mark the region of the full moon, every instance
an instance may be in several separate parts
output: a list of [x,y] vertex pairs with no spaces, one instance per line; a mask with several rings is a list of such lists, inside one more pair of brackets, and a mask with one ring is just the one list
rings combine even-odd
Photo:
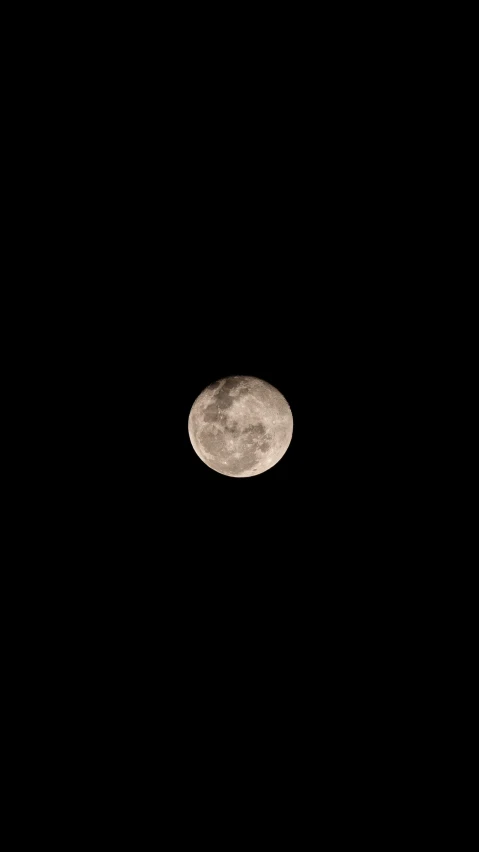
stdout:
[[188,429],[193,448],[202,461],[214,470],[227,476],[239,478],[255,476],[273,467],[284,455],[291,441],[293,429],[293,419],[290,407],[282,394],[266,381],[250,376],[231,376],[212,383],[196,399],[190,411]]

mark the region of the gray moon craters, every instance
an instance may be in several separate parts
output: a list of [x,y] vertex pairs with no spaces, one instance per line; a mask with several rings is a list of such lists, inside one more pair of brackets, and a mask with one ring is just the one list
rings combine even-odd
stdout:
[[269,383],[251,376],[231,376],[212,383],[200,394],[191,408],[188,424],[190,440],[197,455],[211,468],[220,473],[233,477],[248,477],[257,475],[271,468],[282,458],[292,440],[293,420],[291,410],[284,396]]

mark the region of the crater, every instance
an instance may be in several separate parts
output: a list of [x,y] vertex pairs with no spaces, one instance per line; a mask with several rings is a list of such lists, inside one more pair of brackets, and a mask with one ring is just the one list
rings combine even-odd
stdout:
[[217,403],[210,403],[205,409],[203,415],[203,420],[208,423],[215,422],[218,418],[219,411]]
[[205,451],[213,455],[217,456],[225,451],[225,440],[222,432],[204,431],[199,437],[199,442]]
[[225,391],[225,385],[220,390],[216,392],[215,397],[219,409],[224,410],[232,406],[234,402],[234,398],[230,395],[228,391]]
[[228,458],[226,466],[222,460],[217,458],[212,462],[210,462],[211,466],[221,472],[236,476],[249,470],[251,470],[258,461],[256,454],[253,451],[242,454],[239,458],[233,456]]
[[[240,378],[232,376],[225,379],[222,385],[213,396],[213,400],[218,406],[221,411],[229,408],[233,405],[234,401],[250,393],[250,387],[240,386]],[[219,382],[209,387],[213,388],[221,383]]]
[[264,435],[266,431],[265,427],[261,424],[251,424],[253,425],[246,426],[243,430],[244,433],[248,433],[254,436],[260,437]]

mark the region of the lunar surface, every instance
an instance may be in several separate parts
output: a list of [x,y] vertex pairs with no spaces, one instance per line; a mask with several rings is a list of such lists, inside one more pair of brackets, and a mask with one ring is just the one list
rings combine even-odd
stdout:
[[258,475],[274,466],[284,455],[291,441],[293,429],[293,420],[291,410],[284,396],[270,384],[260,379],[248,376],[231,376],[215,382],[205,389],[195,401],[190,412],[188,426],[191,443],[199,458],[217,472],[233,477],[249,477]]

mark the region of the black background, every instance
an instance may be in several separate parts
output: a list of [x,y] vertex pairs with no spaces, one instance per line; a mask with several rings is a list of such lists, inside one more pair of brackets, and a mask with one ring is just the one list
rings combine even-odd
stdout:
[[[398,206],[393,216],[384,196],[396,194],[398,162],[387,141],[396,133],[388,107],[392,93],[379,82],[373,90],[365,67],[361,81],[355,78],[353,55],[347,70],[330,57],[292,71],[289,62],[262,66],[260,50],[257,63],[210,61],[193,53],[186,64],[146,52],[99,66],[80,76],[82,100],[69,90],[62,125],[65,172],[64,192],[76,201],[75,218],[64,223],[60,237],[74,296],[71,318],[81,339],[78,366],[88,377],[84,389],[90,396],[85,412],[88,445],[117,509],[123,503],[138,521],[166,512],[169,526],[209,530],[217,518],[220,533],[246,510],[266,523],[250,525],[250,535],[259,541],[288,537],[294,523],[325,512],[337,523],[341,512],[361,514],[371,493],[371,446],[376,457],[390,411],[382,402],[391,385],[387,353],[395,333],[395,313],[404,294],[397,231]],[[292,405],[295,427],[293,442],[281,464],[260,477],[238,482],[218,475],[199,462],[188,442],[187,419],[192,402],[208,383],[231,373],[257,375],[278,387]],[[133,490],[135,506],[127,500]]]
[[[402,122],[397,66],[385,72],[389,35],[373,55],[344,21],[332,36],[324,27],[314,43],[276,38],[267,30],[255,47],[219,40],[214,51],[180,26],[175,39],[164,38],[116,38],[111,23],[80,49],[68,75],[62,62],[51,68],[57,96],[43,99],[35,124],[43,187],[35,195],[46,235],[34,249],[45,277],[65,284],[36,296],[56,329],[42,343],[51,350],[57,418],[50,428],[60,467],[48,529],[54,529],[54,556],[68,569],[41,574],[57,606],[69,673],[84,668],[88,682],[109,708],[111,695],[141,714],[165,714],[182,727],[181,747],[201,752],[210,726],[216,738],[241,713],[234,747],[249,749],[248,729],[260,730],[273,760],[282,711],[306,719],[322,701],[328,722],[359,745],[362,701],[374,724],[395,690],[387,679],[403,635],[391,628],[399,614],[408,559],[401,532],[408,520],[407,494],[398,487],[403,437],[414,425],[401,405],[401,368],[407,356],[408,332],[400,326],[404,302],[415,308],[408,286],[412,269],[402,247],[411,240],[407,130]],[[230,374],[256,375],[277,387],[290,403],[294,420],[293,440],[282,461],[263,475],[238,480],[217,474],[200,461],[188,440],[188,415],[195,398],[209,383]],[[114,713],[105,712],[105,730],[112,730]],[[378,687],[382,702],[367,710]],[[294,729],[300,743],[304,723]]]
[[[377,74],[385,58],[368,59],[359,44],[350,52],[337,44],[288,53],[258,49],[246,58],[237,47],[210,55],[176,45],[164,53],[153,45],[129,52],[110,35],[106,52],[102,40],[61,84],[62,99],[55,101],[59,133],[48,143],[60,177],[53,200],[57,269],[70,283],[51,310],[62,312],[61,333],[74,358],[66,363],[65,385],[73,400],[63,413],[59,434],[75,434],[64,475],[78,471],[79,551],[102,566],[96,580],[108,598],[112,576],[123,579],[129,593],[153,608],[168,588],[180,607],[184,598],[221,613],[267,601],[274,590],[305,613],[324,601],[325,584],[339,607],[344,605],[344,582],[353,602],[363,581],[369,589],[394,512],[387,497],[399,452],[392,430],[401,416],[397,367],[405,352],[395,348],[401,304],[407,296],[401,243],[407,190],[395,74]],[[237,480],[217,474],[201,462],[189,444],[187,417],[195,398],[210,382],[230,374],[253,374],[277,386],[291,405],[294,421],[293,441],[281,462],[262,476]]]
[[[333,635],[335,652],[363,631],[383,578],[384,559],[395,558],[387,538],[391,507],[385,496],[393,464],[388,436],[395,413],[389,395],[396,378],[387,353],[393,335],[397,268],[392,254],[388,288],[383,279],[390,223],[382,208],[383,175],[372,177],[370,153],[360,151],[360,138],[351,145],[352,127],[337,118],[334,104],[324,109],[320,100],[295,89],[291,101],[262,99],[253,78],[246,103],[226,87],[204,101],[186,87],[197,108],[192,115],[177,86],[171,107],[164,113],[153,96],[143,110],[150,120],[136,125],[122,107],[117,118],[107,116],[106,151],[100,159],[96,143],[80,193],[77,231],[80,316],[80,374],[86,382],[79,400],[80,505],[86,538],[80,537],[81,554],[91,565],[94,595],[101,602],[99,611],[157,633],[159,611],[166,634],[173,630],[175,652],[190,660],[197,642],[231,667],[231,655],[249,655],[254,669],[264,642],[273,643],[278,666],[283,644],[299,642],[301,668],[319,639]],[[277,387],[290,403],[294,420],[293,442],[281,462],[262,476],[238,480],[219,475],[201,462],[189,443],[187,427],[190,405],[209,383],[232,373],[259,376]]]

